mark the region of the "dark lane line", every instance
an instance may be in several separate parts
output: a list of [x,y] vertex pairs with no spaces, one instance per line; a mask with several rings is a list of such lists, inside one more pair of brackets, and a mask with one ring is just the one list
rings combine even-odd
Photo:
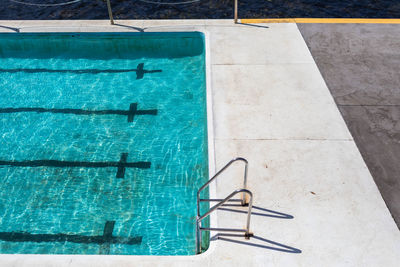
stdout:
[[114,228],[115,221],[107,221],[105,225],[104,231],[103,235],[95,236],[89,236],[73,234],[65,234],[61,233],[55,234],[33,234],[25,232],[0,232],[0,240],[10,242],[33,242],[37,243],[46,242],[67,242],[89,244],[97,244],[104,245],[108,246],[108,250],[106,246],[106,252],[109,251],[109,244],[117,244],[136,245],[141,244],[142,240],[142,236],[132,237],[118,237],[112,236],[112,232]]
[[0,161],[0,166],[25,167],[52,167],[61,168],[76,167],[97,168],[116,167],[117,171],[116,178],[124,178],[126,168],[132,168],[149,169],[151,166],[151,162],[142,162],[144,161],[136,162],[127,162],[128,153],[122,153],[121,157],[119,162],[95,162],[73,161],[46,160],[19,161]]
[[0,113],[21,113],[26,112],[47,113],[64,114],[87,115],[123,115],[128,116],[128,122],[133,122],[135,115],[158,115],[158,109],[142,110],[137,109],[138,103],[131,103],[129,109],[130,110],[94,110],[72,109],[68,109],[46,108],[33,108],[27,107],[13,108],[9,107],[5,108],[0,108]]
[[142,79],[144,76],[144,74],[162,72],[162,70],[148,70],[144,69],[144,63],[139,63],[136,69],[80,69],[76,70],[68,69],[49,69],[41,68],[31,69],[27,68],[9,69],[1,69],[0,67],[0,72],[7,73],[17,73],[21,72],[28,73],[64,73],[85,74],[89,74],[112,73],[136,72],[136,79]]

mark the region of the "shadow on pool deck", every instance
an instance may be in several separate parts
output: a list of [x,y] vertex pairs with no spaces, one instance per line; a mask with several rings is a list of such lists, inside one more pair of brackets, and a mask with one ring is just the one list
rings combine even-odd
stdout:
[[12,27],[1,25],[0,24],[0,28],[2,28],[6,29],[11,30],[18,33],[21,31],[19,30],[21,29]]
[[224,241],[238,244],[242,245],[255,247],[282,252],[289,253],[294,253],[298,254],[303,252],[299,249],[270,240],[256,235],[252,236],[249,240],[243,239],[243,235],[237,234],[231,234],[219,233],[215,235],[209,240],[213,241],[220,240]]
[[[258,210],[262,212],[251,212],[251,215],[261,216],[274,218],[285,219],[291,219],[295,218],[291,215],[271,210],[263,208],[256,206],[253,205],[252,208],[254,210]],[[218,210],[247,214],[247,210],[240,210],[228,208],[222,208],[224,207],[243,207],[239,204],[224,204],[223,207],[218,208]]]
[[[244,239],[245,236],[242,234],[218,233],[211,237],[210,241],[222,240],[223,241],[249,246],[255,247],[282,252],[289,253],[300,253],[303,252],[299,249],[274,241],[255,235],[251,236],[250,239]],[[276,211],[256,206],[253,205],[251,215],[254,216],[260,216],[273,218],[280,219],[291,219],[295,218],[291,215]],[[244,205],[244,207],[239,204],[224,204],[222,208],[218,208],[219,211],[223,211],[230,212],[247,214],[248,207]],[[232,207],[230,208],[224,208],[226,207]],[[255,209],[258,212],[254,212]]]

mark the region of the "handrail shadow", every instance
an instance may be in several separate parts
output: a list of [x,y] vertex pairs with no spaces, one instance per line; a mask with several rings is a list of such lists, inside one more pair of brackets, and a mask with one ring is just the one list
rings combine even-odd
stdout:
[[[303,252],[299,249],[286,245],[261,237],[255,235],[251,237],[249,241],[243,241],[227,238],[225,237],[243,237],[243,235],[237,234],[228,234],[218,233],[211,238],[210,241],[222,240],[223,241],[244,245],[261,248],[271,250],[273,250],[286,253],[291,253],[298,254]],[[266,244],[266,245],[261,244],[252,242],[253,239],[255,239],[262,242]]]
[[[268,217],[282,219],[291,219],[295,218],[291,215],[280,212],[267,209],[252,205],[252,209],[259,210],[264,212],[266,213],[255,212],[251,212],[251,215],[254,215]],[[236,210],[238,209],[223,208],[226,207],[243,207],[239,204],[226,204],[222,206],[225,206],[217,209],[219,210],[228,211],[232,212],[241,213],[247,214],[247,210]]]

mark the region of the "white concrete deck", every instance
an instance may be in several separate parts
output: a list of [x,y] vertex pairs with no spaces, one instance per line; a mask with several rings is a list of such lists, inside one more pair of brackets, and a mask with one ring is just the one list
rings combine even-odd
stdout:
[[[194,20],[190,21],[117,21],[121,26],[109,26],[107,21],[0,21],[0,32],[13,32],[12,26],[22,32],[64,31],[136,31],[135,26],[145,31],[207,31],[210,39],[211,81],[213,96],[216,165],[218,169],[235,156],[245,157],[250,161],[249,186],[255,196],[255,214],[252,218],[252,230],[256,237],[246,241],[242,238],[226,237],[222,240],[212,241],[211,249],[199,256],[170,256],[166,257],[142,256],[1,255],[0,266],[266,266],[398,266],[400,261],[400,234],[381,197],[299,31],[296,24],[278,24],[234,25],[232,21]],[[218,180],[217,193],[221,198],[241,184],[240,169],[235,169]],[[234,212],[218,211],[218,225],[244,227],[246,215]],[[237,176],[228,176],[236,171]]]

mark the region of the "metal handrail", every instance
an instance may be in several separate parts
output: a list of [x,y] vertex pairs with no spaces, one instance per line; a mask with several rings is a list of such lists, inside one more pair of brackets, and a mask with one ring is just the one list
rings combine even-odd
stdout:
[[[196,250],[198,255],[201,251],[202,238],[201,231],[226,231],[245,232],[245,237],[248,238],[253,235],[250,232],[250,221],[251,213],[253,202],[253,196],[252,192],[247,189],[239,189],[234,191],[224,199],[218,203],[208,210],[205,214],[201,216],[197,216],[196,221]],[[202,228],[201,225],[202,220],[204,219],[221,206],[230,200],[234,196],[239,193],[248,194],[250,197],[248,208],[246,227],[245,229],[239,229],[219,228]]]
[[[208,201],[204,199],[200,199],[200,194],[202,190],[203,190],[213,181],[223,172],[232,164],[237,161],[241,161],[245,163],[244,179],[243,188],[246,189],[247,187],[247,181],[248,165],[248,161],[244,158],[238,157],[230,161],[220,170],[199,189],[197,193],[197,216],[200,216],[200,201]],[[243,193],[241,202],[244,207],[246,203],[245,193]]]

